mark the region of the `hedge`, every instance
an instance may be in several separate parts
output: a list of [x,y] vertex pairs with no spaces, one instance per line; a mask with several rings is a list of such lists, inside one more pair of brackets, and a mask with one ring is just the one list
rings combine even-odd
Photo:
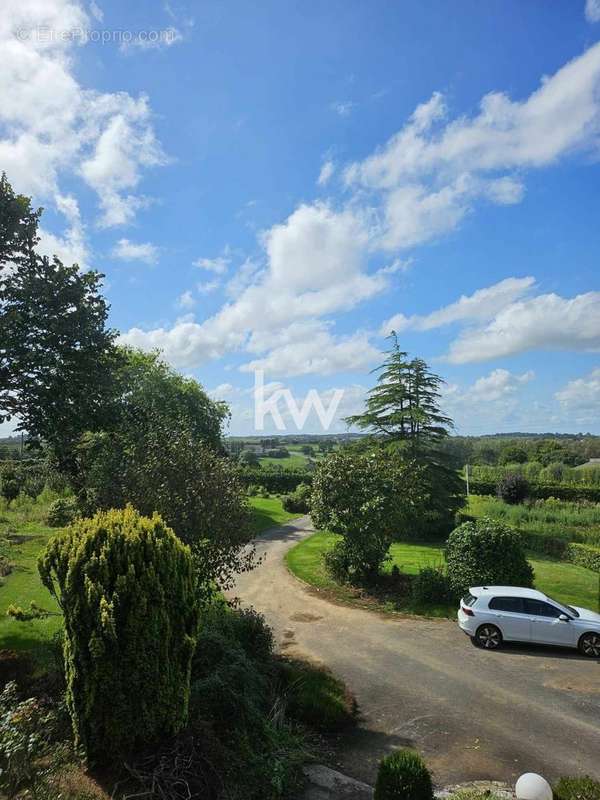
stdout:
[[[562,500],[578,502],[579,501],[600,502],[600,487],[565,485],[567,484],[540,484],[529,480],[529,487],[528,496],[534,499],[547,499],[551,497]],[[497,482],[469,479],[469,492],[476,495],[497,495]]]
[[591,570],[600,573],[600,548],[577,542],[571,542],[567,539],[556,536],[550,536],[537,532],[518,530],[524,541],[526,549],[538,553],[550,556]]
[[300,483],[312,484],[313,474],[305,470],[283,470],[279,471],[263,469],[244,468],[239,470],[239,477],[246,486],[253,484],[263,486],[271,493],[277,494],[293,492]]

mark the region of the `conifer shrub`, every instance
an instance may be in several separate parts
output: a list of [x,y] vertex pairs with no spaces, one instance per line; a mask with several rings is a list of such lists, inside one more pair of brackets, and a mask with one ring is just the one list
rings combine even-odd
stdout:
[[421,757],[415,751],[405,749],[399,750],[384,758],[380,762],[375,789],[374,800],[434,800],[433,787],[430,773]]
[[38,565],[43,583],[57,599],[63,611],[65,624],[64,653],[67,704],[73,725],[76,746],[81,747],[90,762],[101,763],[161,736],[176,733],[186,724],[190,691],[190,669],[198,631],[198,610],[194,564],[189,550],[164,523],[158,515],[143,517],[130,506],[123,510],[100,512],[90,519],[79,519],[65,532],[51,540]]

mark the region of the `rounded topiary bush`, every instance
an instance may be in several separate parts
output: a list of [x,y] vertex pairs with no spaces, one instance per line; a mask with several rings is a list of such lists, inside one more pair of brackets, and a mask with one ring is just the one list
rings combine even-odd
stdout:
[[510,474],[503,477],[497,485],[497,494],[500,499],[509,504],[518,504],[523,502],[529,494],[529,485],[527,480],[523,475],[517,474]]
[[518,533],[500,521],[485,517],[473,522],[465,522],[451,533],[446,546],[446,559],[449,582],[454,593],[459,594],[473,586],[486,585],[511,585],[532,587],[534,574],[531,565],[527,562],[521,538]]
[[98,513],[93,519],[79,519],[64,533],[51,540],[38,565],[42,581],[57,599],[63,612],[65,629],[64,654],[67,705],[72,719],[76,743],[92,762],[109,760],[143,743],[177,733],[187,721],[191,662],[196,643],[198,624],[197,588],[193,560],[189,550],[164,523],[158,515],[148,518],[129,508]]
[[421,757],[414,751],[406,749],[397,751],[382,759],[379,766],[375,789],[374,800],[434,800],[433,787],[430,773]]

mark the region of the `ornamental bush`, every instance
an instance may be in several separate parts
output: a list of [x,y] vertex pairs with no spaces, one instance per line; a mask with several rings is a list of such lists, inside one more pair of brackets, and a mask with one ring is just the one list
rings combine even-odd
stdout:
[[191,662],[196,643],[198,624],[196,581],[191,553],[156,514],[151,518],[143,517],[130,506],[123,510],[100,511],[94,518],[77,520],[70,529],[51,540],[38,565],[43,583],[57,599],[63,611],[65,627],[64,652],[67,704],[73,725],[76,745],[82,748],[89,761],[101,762],[161,736],[177,733],[187,721]]
[[412,750],[404,749],[395,752],[381,760],[379,767],[375,789],[374,800],[434,800],[433,787],[430,773],[420,755]]
[[454,593],[462,593],[472,586],[485,585],[513,585],[529,587],[533,585],[533,569],[526,559],[523,545],[520,535],[502,522],[484,516],[475,522],[465,522],[453,531],[449,537],[446,549],[446,557],[449,582]]
[[300,483],[293,492],[283,497],[282,505],[285,510],[291,513],[295,513],[306,514],[310,512],[310,502],[312,490],[311,485],[304,483]]

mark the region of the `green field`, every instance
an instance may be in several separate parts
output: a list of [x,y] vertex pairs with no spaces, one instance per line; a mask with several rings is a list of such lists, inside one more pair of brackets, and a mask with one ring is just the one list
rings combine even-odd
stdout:
[[283,458],[262,457],[258,459],[261,466],[273,466],[288,469],[305,469],[307,464],[307,459],[303,454],[295,453],[290,453],[290,456]]
[[[0,534],[9,535],[14,543],[11,548],[10,557],[14,565],[13,571],[3,579],[0,589],[0,649],[28,650],[33,653],[38,662],[43,663],[51,657],[50,646],[53,636],[62,627],[62,620],[56,602],[41,583],[37,569],[37,561],[50,537],[56,534],[59,529],[47,527],[44,523],[48,503],[17,500],[8,511],[5,504],[0,507]],[[299,515],[287,513],[278,497],[253,497],[249,499],[252,510],[252,527],[255,534],[274,526],[281,524]],[[16,605],[28,610],[31,601],[53,614],[49,617],[25,622],[19,622],[7,616],[7,610],[10,605]]]
[[[594,610],[598,609],[599,575],[589,570],[566,563],[543,559],[537,556],[528,558],[535,571],[535,586],[548,595],[564,603],[586,607]],[[318,532],[295,546],[287,553],[286,562],[291,572],[307,583],[330,592],[339,600],[364,604],[364,595],[351,587],[340,586],[326,572],[323,562],[324,553],[333,546],[338,537],[326,532]],[[404,574],[415,575],[424,566],[439,566],[444,564],[443,549],[441,545],[409,543],[394,543],[390,549],[391,560],[385,567],[389,572],[395,563]],[[455,605],[419,608],[408,602],[399,605],[385,601],[380,604],[382,610],[399,611],[410,613],[420,613],[430,616],[455,616]]]

